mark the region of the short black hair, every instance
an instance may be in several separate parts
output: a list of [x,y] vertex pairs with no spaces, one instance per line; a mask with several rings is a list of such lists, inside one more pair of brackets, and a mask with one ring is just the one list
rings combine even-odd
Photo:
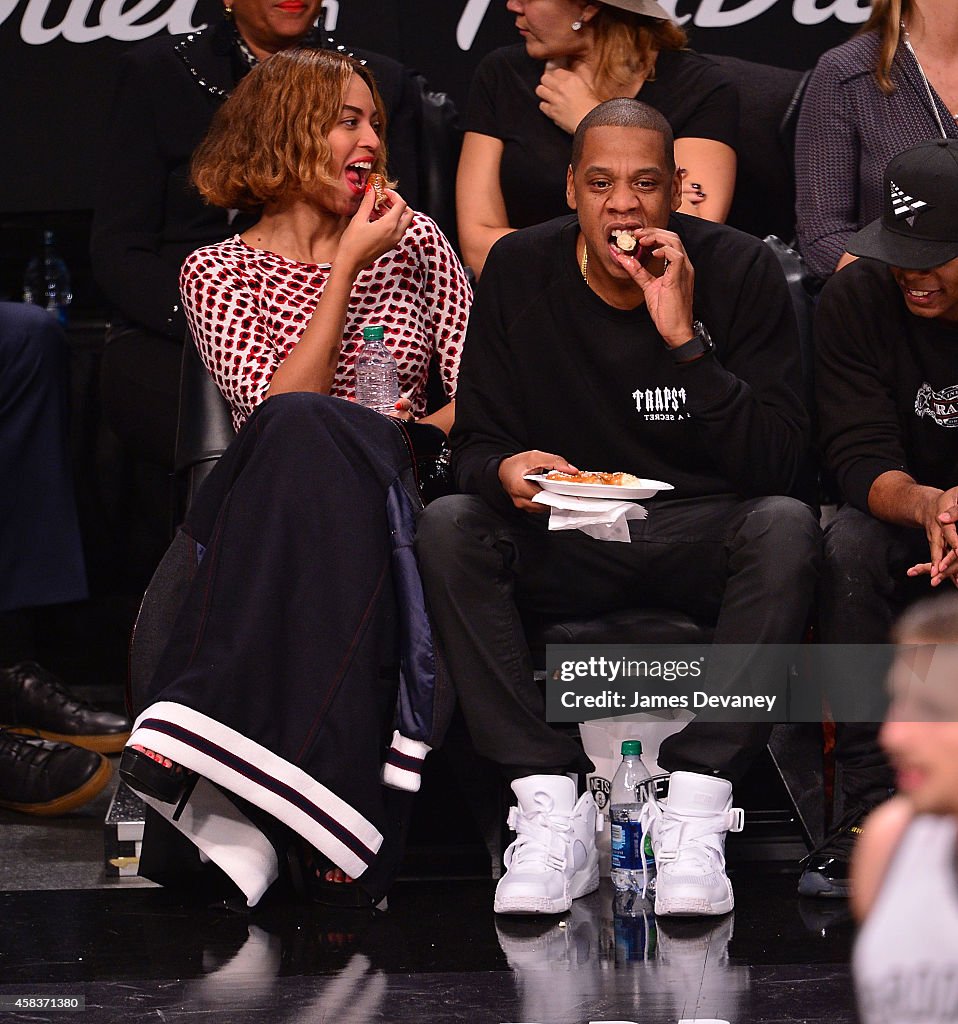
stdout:
[[614,98],[600,104],[587,114],[580,122],[573,136],[571,159],[571,167],[575,170],[581,158],[586,134],[591,128],[606,127],[642,128],[656,132],[662,136],[667,168],[672,175],[675,170],[674,147],[674,137],[670,124],[662,114],[647,104],[630,98]]

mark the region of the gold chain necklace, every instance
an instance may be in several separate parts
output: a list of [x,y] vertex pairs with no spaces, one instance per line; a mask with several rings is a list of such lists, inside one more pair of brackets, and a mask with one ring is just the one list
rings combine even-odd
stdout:
[[580,271],[583,279],[588,285],[588,250],[585,241],[583,243],[583,252],[580,264]]

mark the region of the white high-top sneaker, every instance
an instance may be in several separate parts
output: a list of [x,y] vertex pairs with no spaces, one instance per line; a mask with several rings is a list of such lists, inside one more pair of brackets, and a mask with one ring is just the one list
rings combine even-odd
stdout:
[[733,891],[725,870],[725,838],[727,831],[742,831],[744,817],[742,810],[732,807],[732,787],[728,781],[711,776],[687,772],[674,772],[670,777],[667,803],[662,804],[652,795],[642,810],[642,828],[650,834],[656,865],[656,892],[654,909],[657,915],[720,915],[730,912],[734,905]]
[[508,823],[517,836],[504,853],[505,871],[496,888],[494,907],[496,913],[529,914],[554,914],[569,911],[573,899],[595,891],[599,884],[598,858],[595,843],[595,833],[601,829],[603,820],[590,793],[586,793],[576,801],[576,786],[569,777],[554,775],[535,775],[513,781],[512,788],[518,799],[518,806],[510,809]]

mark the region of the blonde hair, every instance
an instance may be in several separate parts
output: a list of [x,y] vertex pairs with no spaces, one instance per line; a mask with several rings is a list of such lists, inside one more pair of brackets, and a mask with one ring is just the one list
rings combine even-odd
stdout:
[[[207,203],[226,208],[248,209],[301,194],[306,189],[335,185],[330,172],[331,150],[326,138],[339,119],[351,77],[358,74],[370,89],[379,121],[379,135],[385,134],[385,114],[379,93],[369,72],[355,59],[323,49],[299,48],[280,51],[260,63],[242,80],[215,116],[209,131],[191,161],[191,179]],[[385,175],[386,155],[384,144],[375,157],[373,171]]]
[[648,18],[617,8],[603,4],[591,20],[596,58],[595,69],[595,84],[600,98],[604,100],[615,97],[622,87],[629,86],[640,69],[646,71],[647,80],[653,80],[656,55],[663,50],[681,50],[687,45],[687,36],[683,29],[671,21],[662,21]]
[[872,12],[858,34],[874,31],[879,32],[880,48],[878,63],[874,73],[879,88],[886,95],[890,95],[897,88],[891,77],[891,70],[901,37],[901,23],[910,10],[910,0],[872,0]]

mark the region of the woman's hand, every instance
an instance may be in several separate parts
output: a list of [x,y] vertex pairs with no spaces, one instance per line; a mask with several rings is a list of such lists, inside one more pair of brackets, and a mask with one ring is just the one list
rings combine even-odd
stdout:
[[539,109],[562,129],[571,135],[583,118],[602,101],[593,90],[592,85],[576,73],[548,63],[535,93],[540,99]]
[[395,404],[395,411],[389,414],[392,417],[408,422],[414,421],[414,417],[412,413],[412,404],[408,397],[402,395]]
[[682,180],[682,206],[697,206],[702,204],[706,200],[707,196],[703,189],[702,184],[697,182],[691,182],[689,171],[685,168],[679,167],[678,171]]
[[388,200],[376,212],[375,205],[376,196],[373,187],[368,185],[361,204],[341,237],[337,254],[337,262],[344,262],[354,275],[369,266],[385,253],[396,247],[412,222],[414,213],[398,193],[390,189],[384,190]]
[[732,203],[735,186],[737,160],[735,151],[726,144],[714,140],[695,138],[681,138],[675,140],[675,158],[682,175],[682,202],[677,212],[721,223],[725,221]]

